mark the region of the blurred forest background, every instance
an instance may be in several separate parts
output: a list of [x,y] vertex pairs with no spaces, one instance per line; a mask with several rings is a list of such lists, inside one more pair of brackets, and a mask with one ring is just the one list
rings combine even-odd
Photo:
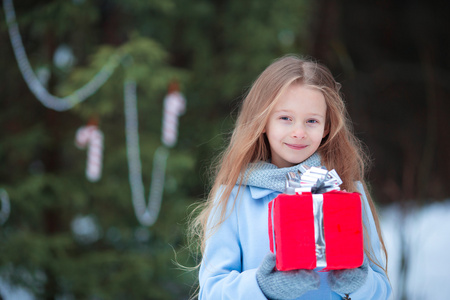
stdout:
[[[0,188],[7,192],[10,200],[10,216],[0,227],[0,279],[9,285],[22,287],[39,299],[185,299],[195,290],[195,272],[182,271],[173,261],[193,267],[197,263],[186,249],[186,222],[192,204],[202,200],[208,188],[207,170],[212,158],[223,146],[233,125],[234,117],[242,96],[259,73],[274,59],[288,53],[311,56],[330,67],[338,81],[343,84],[343,91],[357,134],[368,147],[373,161],[369,176],[373,196],[379,207],[398,202],[402,207],[417,206],[449,198],[450,59],[449,53],[450,3],[446,1],[428,1],[224,0],[15,0],[14,5],[18,25],[30,64],[50,93],[59,96],[69,95],[91,80],[112,55],[126,56],[127,60],[118,66],[105,84],[86,101],[65,112],[57,112],[42,105],[30,91],[20,72],[12,49],[3,4],[0,19]],[[160,145],[163,102],[170,82],[177,81],[187,101],[186,113],[180,117],[178,144],[169,150],[162,206],[159,218],[152,227],[141,226],[134,213],[128,176],[123,88],[126,78],[134,78],[137,84],[140,154],[146,198],[149,193],[154,152]],[[85,178],[86,152],[74,146],[76,130],[93,120],[97,122],[104,135],[104,161],[102,178],[93,184]],[[58,62],[55,55],[62,49],[72,57]]]

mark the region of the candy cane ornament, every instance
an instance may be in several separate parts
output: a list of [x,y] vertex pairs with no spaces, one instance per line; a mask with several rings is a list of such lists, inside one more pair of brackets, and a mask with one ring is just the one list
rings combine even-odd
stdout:
[[173,147],[177,141],[178,133],[178,117],[184,113],[186,108],[186,101],[184,97],[179,91],[173,91],[168,93],[164,100],[164,110],[162,132],[162,142],[165,146],[169,147]]
[[93,125],[87,125],[89,126],[84,126],[78,129],[76,135],[76,145],[79,149],[83,149],[88,148],[87,151],[86,176],[89,181],[94,182],[98,181],[101,177],[102,169],[103,147],[103,142],[104,138],[103,133],[99,130],[97,126]]

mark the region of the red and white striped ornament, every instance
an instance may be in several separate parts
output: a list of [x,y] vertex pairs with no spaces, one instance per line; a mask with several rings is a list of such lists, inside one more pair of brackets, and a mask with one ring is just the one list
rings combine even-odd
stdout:
[[98,181],[101,177],[102,169],[103,147],[103,142],[104,138],[103,133],[99,130],[97,126],[93,125],[87,125],[89,126],[84,126],[78,129],[76,135],[76,146],[81,149],[89,148],[87,150],[86,176],[89,181],[93,182]]
[[176,90],[168,93],[164,100],[164,110],[162,132],[162,137],[161,139],[163,144],[168,147],[173,147],[176,143],[178,135],[178,117],[184,113],[186,108],[186,101],[183,95]]

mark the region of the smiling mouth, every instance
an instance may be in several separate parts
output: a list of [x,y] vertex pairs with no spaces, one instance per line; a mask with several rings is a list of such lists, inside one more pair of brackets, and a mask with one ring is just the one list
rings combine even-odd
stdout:
[[289,144],[285,143],[286,146],[292,149],[297,150],[301,150],[307,147],[307,145],[297,144]]

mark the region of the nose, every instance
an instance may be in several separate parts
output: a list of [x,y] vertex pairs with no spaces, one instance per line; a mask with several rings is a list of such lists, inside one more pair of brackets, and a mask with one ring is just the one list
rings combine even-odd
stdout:
[[292,136],[293,138],[302,139],[306,137],[306,131],[303,125],[297,125],[293,128],[292,132]]

